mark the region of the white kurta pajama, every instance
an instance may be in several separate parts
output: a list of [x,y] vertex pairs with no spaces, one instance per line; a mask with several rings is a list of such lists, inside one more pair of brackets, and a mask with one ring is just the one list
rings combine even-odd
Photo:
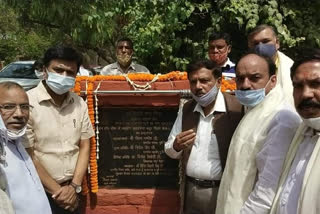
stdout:
[[320,176],[320,169],[319,165],[320,161],[320,141],[319,132],[317,133],[308,127],[303,122],[298,129],[287,154],[279,184],[279,187],[274,200],[270,214],[320,214],[320,205],[319,201],[320,197],[320,184],[319,180]]
[[[270,129],[270,123],[276,114],[286,106],[288,105],[286,100],[284,97],[282,89],[278,84],[266,97],[262,102],[247,112],[247,113],[243,118],[237,128],[232,138],[227,159],[226,165],[221,182],[218,197],[216,212],[216,214],[238,214],[248,199],[255,186],[258,169],[256,161],[257,156],[263,147],[268,137],[268,133]],[[277,185],[273,185],[274,190],[271,190],[271,193],[275,191]],[[272,196],[268,205],[271,205]],[[277,170],[280,171],[281,167]],[[293,111],[290,113],[294,114]]]

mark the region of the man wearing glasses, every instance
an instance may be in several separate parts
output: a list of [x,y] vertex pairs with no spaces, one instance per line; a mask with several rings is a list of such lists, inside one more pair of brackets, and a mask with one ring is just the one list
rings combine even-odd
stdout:
[[44,190],[36,170],[30,157],[24,148],[20,141],[26,130],[26,125],[29,118],[29,113],[32,107],[29,103],[28,96],[22,87],[16,83],[12,82],[4,82],[0,84],[0,110],[1,116],[6,127],[7,136],[0,142],[2,144],[4,151],[1,158],[2,164],[0,164],[0,172],[3,172],[7,182],[7,191],[12,202],[16,214],[27,214],[42,213],[46,214],[51,212],[50,206]]

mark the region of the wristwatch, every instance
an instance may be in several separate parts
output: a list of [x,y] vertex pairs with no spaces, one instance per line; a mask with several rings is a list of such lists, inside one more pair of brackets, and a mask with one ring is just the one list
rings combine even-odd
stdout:
[[82,189],[81,185],[76,185],[75,183],[71,182],[70,185],[74,188],[76,193],[80,193],[82,190]]

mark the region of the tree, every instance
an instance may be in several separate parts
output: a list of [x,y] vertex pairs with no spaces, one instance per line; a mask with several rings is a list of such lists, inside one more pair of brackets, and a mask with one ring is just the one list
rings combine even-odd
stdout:
[[36,59],[40,57],[44,49],[50,45],[50,39],[43,35],[38,32],[36,32],[32,29],[22,28],[18,20],[18,16],[13,9],[5,5],[3,1],[0,1],[0,7],[1,11],[3,11],[0,15],[0,60],[5,62],[5,64],[15,60]]
[[246,34],[254,27],[259,24],[266,23],[274,26],[278,32],[281,40],[281,48],[290,55],[294,55],[295,50],[303,46],[320,46],[320,39],[319,17],[317,13],[320,8],[318,1],[266,0],[181,0],[177,1],[159,0],[67,0],[34,0],[30,1],[8,0],[2,0],[15,9],[15,13],[19,14],[21,26],[30,29],[41,29],[57,41],[73,45],[84,53],[94,53],[95,59],[93,63],[104,64],[115,62],[114,49],[115,41],[123,36],[129,36],[134,41],[135,55],[137,61],[144,64],[154,72],[167,72],[171,70],[184,70],[186,66],[191,60],[206,57],[208,44],[207,39],[210,32],[219,30],[229,32],[233,40],[232,58],[236,59],[247,49]]

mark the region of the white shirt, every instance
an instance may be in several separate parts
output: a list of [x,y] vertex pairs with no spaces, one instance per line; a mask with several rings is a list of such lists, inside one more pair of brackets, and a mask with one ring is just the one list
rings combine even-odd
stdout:
[[[206,180],[221,180],[221,165],[217,141],[215,134],[213,132],[212,121],[214,117],[213,113],[216,111],[221,112],[226,112],[226,108],[224,98],[222,94],[219,90],[214,107],[209,114],[205,116],[201,106],[198,103],[193,110],[200,113],[199,122],[195,139],[187,165],[186,174],[191,177]],[[177,159],[181,158],[182,151],[178,152],[173,148],[173,144],[176,136],[182,132],[182,119],[183,113],[182,109],[180,109],[176,120],[166,143],[165,144],[165,150],[166,154],[172,158]]]
[[314,134],[314,129],[308,128],[305,133],[305,136],[302,143],[300,144],[296,154],[289,173],[283,186],[283,189],[280,195],[279,202],[279,206],[277,212],[279,214],[297,214],[297,207],[303,181],[306,168],[320,134]]
[[228,57],[227,60],[222,67],[231,66],[229,67],[234,67],[235,66],[235,62],[234,64]]
[[269,213],[277,188],[284,160],[288,149],[297,128],[301,121],[299,116],[291,106],[287,105],[284,109],[278,112],[271,121],[267,133],[266,139],[259,153],[257,153],[256,159],[256,163],[258,171],[258,178],[254,188],[240,211],[241,214],[265,214]]
[[[223,68],[229,66],[230,68],[235,66],[235,65],[228,57],[227,60],[224,64],[225,65],[221,66]],[[223,76],[231,78],[236,76],[235,73],[225,72],[222,73]]]
[[82,65],[81,67],[80,65],[79,70],[77,74],[79,76],[90,76],[90,74],[89,70],[85,69]]
[[30,157],[25,150],[22,144],[18,141],[13,142],[9,140],[4,146],[6,153],[6,166],[0,165],[5,174],[7,178],[9,196],[13,203],[16,214],[51,214],[51,209],[46,195],[43,187],[40,180],[32,161]]

